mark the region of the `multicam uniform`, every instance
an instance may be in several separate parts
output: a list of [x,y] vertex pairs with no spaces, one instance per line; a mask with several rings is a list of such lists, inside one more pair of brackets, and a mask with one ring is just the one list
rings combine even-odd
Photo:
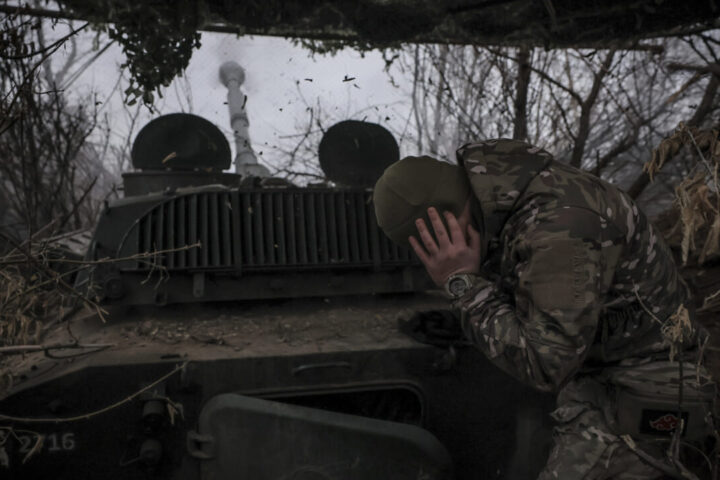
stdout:
[[[480,204],[475,219],[483,227],[483,263],[480,281],[457,302],[466,336],[500,368],[537,389],[559,392],[557,409],[553,414],[558,423],[553,451],[540,479],[611,478],[643,479],[660,477],[659,471],[643,462],[619,437],[609,372],[626,369],[632,378],[632,366],[667,357],[669,346],[661,334],[661,323],[673,315],[681,304],[689,304],[689,293],[678,272],[670,251],[657,231],[626,194],[592,175],[555,161],[549,153],[520,141],[493,140],[465,145],[458,152],[458,163],[467,171],[473,192]],[[655,382],[670,384],[677,381],[677,369],[664,367],[655,370]]]

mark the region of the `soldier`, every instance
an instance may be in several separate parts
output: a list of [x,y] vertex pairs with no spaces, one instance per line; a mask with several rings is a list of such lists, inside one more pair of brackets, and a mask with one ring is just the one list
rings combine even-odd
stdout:
[[[590,174],[555,161],[548,152],[520,141],[501,139],[468,144],[457,150],[458,167],[426,157],[407,157],[389,167],[375,185],[374,200],[378,224],[394,243],[413,247],[433,281],[453,298],[466,337],[502,370],[539,390],[558,392],[554,446],[540,479],[652,479],[666,475],[677,476],[683,468],[676,458],[668,460],[657,442],[644,441],[656,434],[678,430],[678,379],[682,377],[685,438],[703,440],[709,433],[704,421],[714,395],[714,386],[703,368],[689,362],[697,359],[698,332],[684,308],[689,306],[690,295],[660,234],[625,193]],[[671,349],[682,361],[669,358]]]

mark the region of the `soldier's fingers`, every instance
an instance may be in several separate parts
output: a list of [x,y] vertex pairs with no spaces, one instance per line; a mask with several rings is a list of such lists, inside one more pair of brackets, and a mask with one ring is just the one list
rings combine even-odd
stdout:
[[474,251],[480,250],[481,244],[480,234],[475,229],[471,224],[468,224],[467,228],[469,243],[470,248]]
[[423,219],[417,219],[416,224],[420,237],[425,248],[430,255],[434,255],[439,250],[438,246],[429,231]]
[[430,207],[427,211],[435,233],[438,243],[439,248],[444,248],[450,244],[450,242],[446,228],[442,221],[438,212],[434,207]]
[[429,264],[430,258],[418,241],[414,236],[409,236],[408,240],[413,250],[424,265],[426,266]]
[[450,240],[452,244],[457,245],[464,245],[467,243],[465,237],[459,224],[456,218],[452,212],[446,211],[444,213],[448,226],[450,233]]

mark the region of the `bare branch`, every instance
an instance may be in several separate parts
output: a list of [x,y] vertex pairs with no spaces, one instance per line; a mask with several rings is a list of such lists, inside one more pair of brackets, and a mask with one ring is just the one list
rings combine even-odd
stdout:
[[590,116],[594,105],[596,101],[605,77],[608,73],[612,64],[616,51],[611,49],[606,55],[604,60],[598,72],[595,73],[591,90],[586,99],[581,102],[581,112],[578,129],[570,161],[570,165],[579,168],[581,165],[583,156],[585,152],[585,147],[590,130]]
[[519,50],[517,58],[518,68],[514,106],[513,139],[518,139],[523,140],[527,139],[527,113],[528,91],[532,69],[530,67],[530,48],[524,47]]
[[720,75],[720,65],[718,64],[695,65],[676,62],[671,62],[666,65],[666,68],[670,71],[691,71],[703,74],[711,73],[715,75]]

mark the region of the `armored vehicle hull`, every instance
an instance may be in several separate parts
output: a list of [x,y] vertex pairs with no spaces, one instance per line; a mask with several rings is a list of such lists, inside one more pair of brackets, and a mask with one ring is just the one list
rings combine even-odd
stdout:
[[[0,405],[5,416],[2,425],[13,429],[2,444],[11,478],[125,479],[336,478],[533,478],[544,462],[549,442],[548,412],[552,399],[520,385],[471,348],[446,349],[421,344],[397,332],[397,316],[408,316],[412,310],[442,307],[444,300],[431,295],[412,294],[399,297],[377,296],[215,306],[209,309],[178,307],[135,309],[125,312],[124,320],[105,324],[95,315],[73,319],[68,330],[85,344],[113,344],[109,348],[79,356],[75,350],[26,356],[22,379]],[[52,335],[52,342],[65,343],[72,339],[64,326]]]

